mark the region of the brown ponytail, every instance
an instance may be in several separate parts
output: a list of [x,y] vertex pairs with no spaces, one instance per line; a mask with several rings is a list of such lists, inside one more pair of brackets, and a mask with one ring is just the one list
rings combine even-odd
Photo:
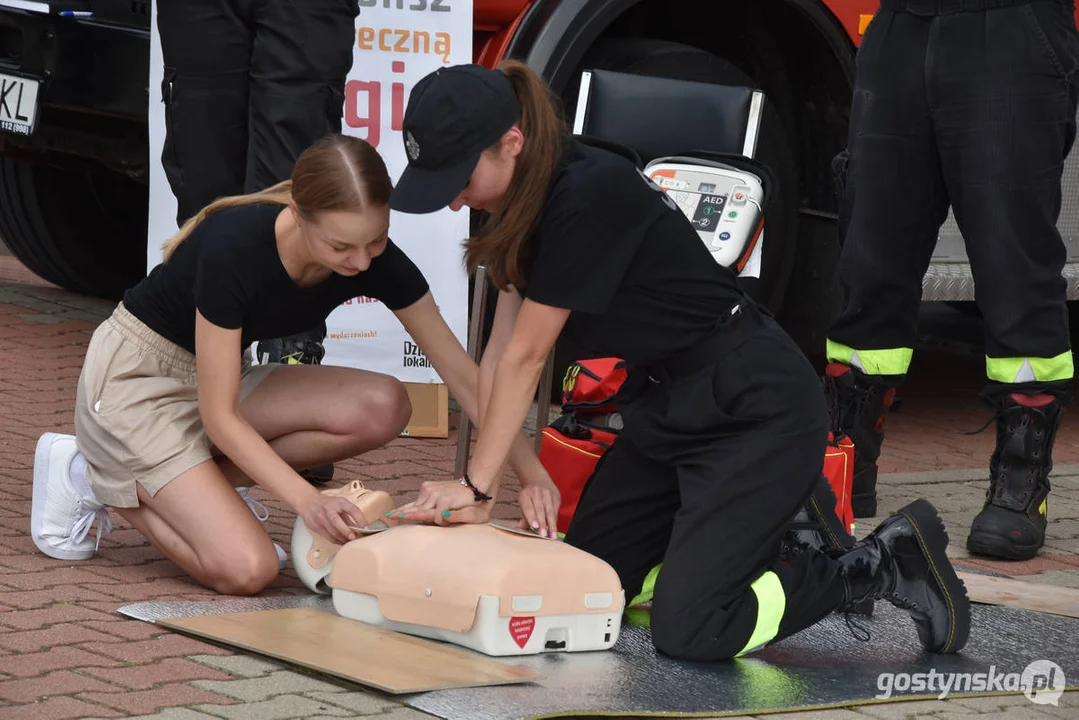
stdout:
[[393,186],[383,159],[371,145],[360,138],[338,134],[330,134],[319,139],[301,154],[294,167],[291,178],[259,192],[244,195],[223,197],[211,203],[190,219],[163,245],[163,259],[167,261],[175,250],[207,216],[221,209],[256,204],[278,204],[283,206],[294,200],[300,215],[309,221],[319,213],[329,211],[362,211],[366,207],[387,206]]
[[[504,291],[509,284],[523,289],[523,256],[543,209],[551,179],[560,160],[565,123],[559,110],[559,104],[545,81],[525,64],[514,60],[505,60],[498,66],[511,80],[521,107],[521,117],[518,125],[524,137],[523,149],[516,159],[515,171],[501,207],[466,244],[466,264],[470,273],[480,265],[485,266],[495,286]],[[499,144],[490,149],[497,153]]]

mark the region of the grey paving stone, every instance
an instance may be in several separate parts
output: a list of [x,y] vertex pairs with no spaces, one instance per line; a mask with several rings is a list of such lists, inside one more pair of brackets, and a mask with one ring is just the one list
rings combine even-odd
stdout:
[[187,659],[200,664],[218,669],[233,675],[247,678],[260,677],[272,672],[286,668],[286,664],[265,659],[242,655],[226,656],[196,655],[187,657]]
[[1021,706],[1010,707],[998,712],[982,713],[972,716],[949,712],[936,715],[933,717],[940,720],[970,720],[975,717],[979,720],[1046,720],[1049,716],[1037,710],[1035,706],[1029,704],[1025,707]]
[[882,720],[906,720],[910,718],[932,716],[936,713],[948,711],[955,713],[975,714],[975,711],[956,704],[954,700],[933,700],[888,702],[879,704],[857,706],[856,711],[865,716]]
[[[177,707],[162,710],[155,714],[127,718],[129,720],[216,720],[215,716],[210,715],[187,708]],[[100,719],[88,718],[83,718],[83,720],[105,720],[104,718]]]
[[344,692],[346,688],[337,684],[289,670],[279,670],[260,677],[224,681],[208,680],[197,680],[189,683],[197,688],[247,702],[258,701],[280,695],[299,694],[319,691],[329,693]]
[[954,698],[954,702],[965,707],[984,713],[993,713],[1025,707],[1032,707],[1033,703],[1022,694],[1012,695],[989,696],[968,698]]
[[227,720],[304,720],[318,716],[334,718],[351,716],[350,711],[298,695],[281,695],[268,700],[230,706],[208,705],[198,705],[193,709]]
[[375,694],[359,691],[330,692],[320,691],[304,692],[305,696],[321,702],[337,706],[351,711],[360,715],[372,715],[382,713],[401,706],[398,702]]
[[852,710],[843,708],[821,710],[805,711],[794,713],[766,714],[753,716],[759,718],[769,720],[810,720],[865,720],[864,716]]
[[1053,705],[1041,704],[1032,706],[1044,714],[1046,718],[1065,718],[1068,720],[1073,720],[1079,717],[1079,692],[1075,691],[1063,693],[1059,699],[1058,705]]

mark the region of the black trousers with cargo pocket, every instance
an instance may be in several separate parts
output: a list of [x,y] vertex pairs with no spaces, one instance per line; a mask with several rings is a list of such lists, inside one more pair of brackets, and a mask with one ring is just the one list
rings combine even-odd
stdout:
[[166,136],[161,163],[178,203],[177,221],[181,224],[218,197],[258,191],[288,178],[299,155],[319,137],[341,130],[345,82],[352,65],[358,0],[157,0],[158,24],[165,67],[160,97],[165,105]]
[[1072,0],[884,0],[866,31],[857,56],[857,70],[852,102],[841,226],[844,240],[839,272],[848,299],[828,338],[858,351],[914,347],[923,279],[950,206],[964,238],[985,327],[985,347],[987,358],[1055,358],[1069,351],[1066,284],[1062,274],[1067,252],[1056,225],[1061,209],[1063,164],[1075,141],[1079,67],[1079,41]]
[[745,338],[700,371],[674,378],[656,377],[633,367],[618,400],[625,427],[585,487],[564,541],[606,561],[618,572],[629,605],[654,567],[661,564],[654,587],[650,622],[653,644],[661,652],[683,660],[708,662],[727,659],[791,635],[819,621],[843,603],[844,589],[837,560],[809,550],[784,560],[780,547],[793,518],[820,482],[828,429],[827,408],[817,373],[794,342],[771,318],[749,315],[738,321]]

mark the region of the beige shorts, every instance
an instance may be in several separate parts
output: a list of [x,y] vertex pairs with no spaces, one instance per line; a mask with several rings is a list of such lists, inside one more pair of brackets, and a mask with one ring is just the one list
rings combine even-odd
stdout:
[[[139,507],[136,482],[151,496],[176,477],[212,457],[211,445],[201,423],[197,397],[197,373],[194,355],[153,331],[121,305],[93,333],[78,383],[75,418],[77,444],[87,461],[89,482],[100,502],[113,507]],[[244,356],[240,392],[241,403],[277,365],[252,365],[248,353]]]

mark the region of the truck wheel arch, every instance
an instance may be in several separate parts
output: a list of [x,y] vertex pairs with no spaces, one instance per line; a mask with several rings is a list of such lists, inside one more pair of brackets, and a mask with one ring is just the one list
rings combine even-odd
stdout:
[[[507,56],[518,57],[547,79],[553,90],[560,93],[570,81],[573,72],[593,42],[619,17],[646,0],[591,0],[581,3],[552,0],[537,0],[529,8],[516,33],[507,46]],[[781,0],[803,14],[833,50],[841,63],[849,81],[854,79],[854,48],[843,27],[820,0]]]

